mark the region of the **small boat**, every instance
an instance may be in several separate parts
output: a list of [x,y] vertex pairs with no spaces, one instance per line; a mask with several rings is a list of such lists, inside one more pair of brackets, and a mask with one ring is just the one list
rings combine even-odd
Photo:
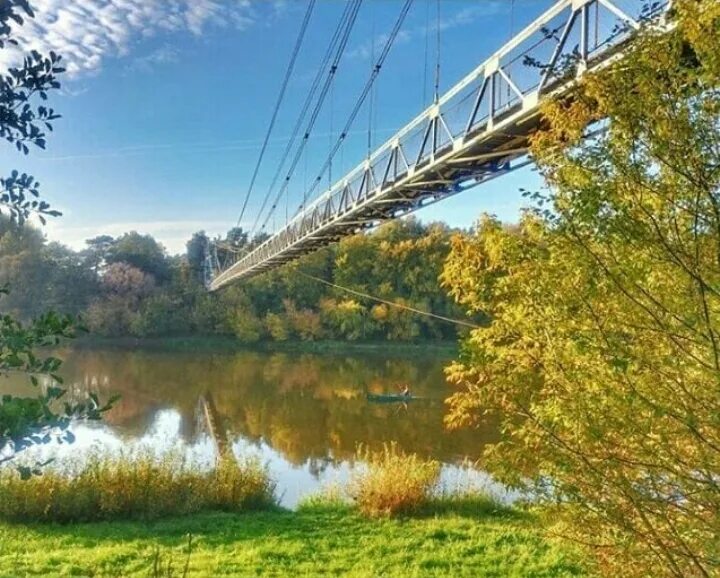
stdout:
[[422,398],[411,395],[401,394],[377,394],[367,393],[366,395],[368,402],[381,403],[388,403],[405,402],[417,400]]

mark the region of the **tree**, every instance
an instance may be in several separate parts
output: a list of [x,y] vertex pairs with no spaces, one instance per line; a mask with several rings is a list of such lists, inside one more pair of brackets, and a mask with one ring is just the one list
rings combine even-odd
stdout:
[[[568,97],[550,102],[543,110],[547,127],[533,138],[533,153],[553,193],[533,196],[551,207],[526,214],[516,230],[506,229],[495,219],[483,218],[473,235],[456,237],[442,279],[458,302],[471,312],[486,311],[490,322],[465,341],[462,358],[448,369],[449,379],[460,388],[450,399],[449,425],[466,426],[493,412],[501,418],[504,440],[488,449],[486,464],[502,481],[530,488],[550,505],[560,532],[590,548],[610,576],[713,576],[720,570],[720,332],[720,4],[707,0],[679,0],[674,6],[675,29],[643,31],[623,58],[596,75],[583,78]],[[588,127],[603,118],[604,132],[585,139]]]
[[224,239],[216,238],[215,243],[215,251],[219,262],[223,267],[227,266],[239,256],[248,250],[248,233],[241,227],[233,227],[227,233]]
[[108,264],[119,263],[127,263],[154,277],[158,283],[163,283],[169,279],[170,272],[164,247],[150,235],[142,235],[134,230],[117,238],[107,252],[106,260]]
[[284,305],[288,322],[294,333],[302,340],[315,340],[321,338],[323,334],[322,330],[322,326],[319,314],[309,309],[298,309],[294,303],[290,300],[286,298]]
[[273,313],[268,313],[265,318],[265,326],[269,335],[273,340],[282,342],[287,340],[290,335],[290,330],[287,318],[281,315]]
[[339,302],[333,299],[327,298],[321,301],[320,305],[321,315],[324,325],[329,326],[331,331],[331,335],[352,341],[368,337],[373,328],[371,321],[368,317],[366,309],[359,303],[352,299],[343,300]]
[[[37,95],[45,102],[49,91],[59,89],[58,76],[65,71],[60,64],[61,57],[53,52],[45,57],[34,50],[25,55],[21,65],[10,69],[0,76],[0,136],[26,155],[29,151],[28,143],[44,149],[46,145],[46,131],[52,131],[52,122],[60,117],[52,109],[43,104],[35,106],[33,102]],[[59,216],[59,212],[51,209],[48,203],[39,199],[39,184],[33,176],[12,171],[10,175],[0,179],[0,206],[12,219],[22,223],[31,215],[35,215],[44,224],[46,216]],[[25,17],[34,17],[27,0],[6,0],[0,10],[0,50],[18,43],[13,36],[12,23],[22,25]]]
[[150,235],[142,235],[133,231],[120,236],[110,247],[106,257],[107,264],[120,263],[126,263],[153,276],[156,281],[161,284],[169,280],[170,271],[164,248]]
[[153,295],[144,301],[132,327],[132,334],[140,336],[187,335],[190,331],[190,321],[187,316],[178,297],[167,292],[161,292]]
[[[0,315],[0,343],[2,347],[0,358],[0,374],[19,372],[29,375],[33,385],[38,386],[37,375],[48,375],[54,382],[44,393],[35,397],[26,397],[3,395],[0,401],[0,464],[14,459],[18,453],[34,445],[48,443],[55,440],[71,443],[75,439],[69,427],[74,419],[96,420],[115,403],[113,398],[103,407],[95,394],[91,394],[87,402],[64,404],[63,411],[57,412],[55,407],[65,394],[65,390],[58,385],[63,381],[57,373],[62,361],[52,356],[41,358],[35,354],[36,349],[57,346],[62,338],[73,338],[75,330],[72,319],[48,313],[36,319],[29,326],[25,326],[8,315]],[[45,463],[37,463],[34,467],[24,465],[17,467],[24,478],[38,473]]]
[[138,303],[142,298],[151,294],[155,286],[155,282],[153,276],[144,272],[144,271],[125,262],[118,262],[108,266],[102,278],[102,286],[105,291],[115,296],[119,296],[127,299],[133,303]]
[[[39,96],[43,101],[47,99],[47,93],[60,87],[57,76],[64,71],[59,64],[61,57],[51,52],[47,58],[32,50],[24,58],[21,66],[12,68],[0,76],[0,136],[15,146],[17,150],[27,154],[30,144],[45,148],[45,130],[52,130],[52,122],[59,117],[53,110],[44,105],[34,106],[34,97]],[[52,385],[44,394],[34,397],[23,397],[4,395],[0,401],[0,463],[13,459],[18,453],[31,446],[57,439],[70,442],[74,439],[68,427],[74,418],[98,419],[110,405],[101,406],[96,396],[92,394],[87,402],[77,404],[65,403],[62,411],[57,411],[56,405],[66,392],[60,386]],[[0,373],[21,372],[29,375],[33,384],[38,385],[37,374],[47,374],[58,384],[63,382],[56,373],[61,361],[53,356],[39,357],[35,352],[37,348],[57,345],[60,339],[73,336],[74,326],[71,318],[47,312],[26,326],[9,315],[0,315]],[[49,208],[48,203],[39,199],[39,183],[31,176],[13,171],[9,177],[0,180],[0,211],[4,211],[12,221],[22,224],[31,216],[35,216],[44,224],[46,216],[58,216],[58,212]],[[11,23],[22,25],[25,17],[32,17],[33,13],[26,0],[7,0],[0,8],[0,49],[17,42],[12,35]],[[42,463],[35,468],[19,466],[20,473],[25,477],[37,472]],[[7,293],[7,289],[0,289],[0,293]]]
[[332,268],[334,255],[332,248],[321,248],[315,252],[305,255],[296,261],[290,263],[279,270],[277,275],[286,295],[290,295],[297,306],[303,308],[317,307],[320,301],[327,290],[326,286],[311,278],[308,275],[329,281],[332,279]]
[[152,299],[156,284],[153,276],[125,262],[111,263],[106,267],[100,283],[102,290],[101,296],[93,301],[86,314],[85,318],[89,329],[93,332],[107,336],[140,335],[147,335],[152,333],[142,319],[141,310],[156,309],[145,302]]
[[20,224],[6,216],[0,215],[0,286],[11,286],[16,289],[2,298],[2,310],[11,314],[24,321],[38,316],[48,309],[62,313],[77,315],[87,307],[92,294],[97,287],[94,273],[84,266],[84,259],[73,251],[57,243],[47,243],[41,232],[28,223]]
[[85,241],[87,247],[82,253],[85,259],[86,264],[93,272],[98,273],[106,265],[108,255],[116,240],[111,235],[101,235]]
[[242,227],[234,227],[230,229],[226,235],[225,242],[230,245],[236,248],[241,248],[245,247],[248,243],[248,232],[244,231]]
[[186,243],[188,265],[194,278],[201,283],[204,281],[205,257],[208,250],[210,241],[204,231],[201,231],[193,234],[192,238]]

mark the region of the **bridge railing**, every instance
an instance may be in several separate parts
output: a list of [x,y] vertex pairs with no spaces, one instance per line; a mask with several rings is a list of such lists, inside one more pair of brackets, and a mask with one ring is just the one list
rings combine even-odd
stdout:
[[[604,61],[627,41],[644,21],[655,17],[666,8],[668,1],[622,0],[560,0],[549,9],[378,148],[375,152],[298,213],[272,237],[217,276],[210,285],[214,289],[232,279],[256,272],[261,264],[267,265],[284,254],[283,261],[296,247],[298,254],[306,252],[301,245],[337,220],[373,203],[378,221],[393,217],[392,212],[383,211],[381,196],[400,191],[400,186],[429,187],[438,185],[436,181],[423,181],[423,176],[432,175],[438,161],[461,152],[466,145],[493,133],[493,129],[515,115],[536,109],[541,97],[563,86],[574,77]],[[476,173],[458,171],[458,180],[474,177]],[[368,225],[366,214],[357,224],[357,230]],[[391,204],[398,199],[391,195],[386,201]],[[345,217],[343,224],[354,223]],[[458,183],[446,183],[451,188]]]

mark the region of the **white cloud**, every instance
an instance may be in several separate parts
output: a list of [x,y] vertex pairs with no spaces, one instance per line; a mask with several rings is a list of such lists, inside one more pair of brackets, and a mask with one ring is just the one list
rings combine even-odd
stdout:
[[[155,36],[162,33],[188,32],[196,36],[202,35],[209,27],[229,27],[244,29],[253,24],[257,16],[252,0],[33,0],[32,5],[37,17],[27,20],[24,25],[16,30],[22,49],[34,49],[44,53],[54,50],[63,56],[68,72],[71,76],[97,71],[106,57],[127,55],[134,42],[141,38]],[[0,54],[0,65],[7,65],[14,62],[18,55],[11,50],[2,50]]]

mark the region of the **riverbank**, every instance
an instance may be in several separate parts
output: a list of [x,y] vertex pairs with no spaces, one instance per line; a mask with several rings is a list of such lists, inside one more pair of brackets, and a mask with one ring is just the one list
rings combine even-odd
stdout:
[[98,456],[52,464],[39,475],[23,481],[15,470],[0,470],[0,577],[35,576],[318,576],[425,576],[568,577],[589,575],[581,553],[568,544],[549,538],[542,518],[520,507],[507,505],[485,491],[467,486],[448,487],[440,481],[440,463],[404,453],[393,443],[378,451],[359,450],[346,482],[306,496],[295,510],[281,509],[269,471],[254,459],[220,459],[212,469],[190,464],[179,455]]
[[466,504],[429,511],[423,516],[401,519],[366,519],[351,509],[340,506],[308,507],[295,512],[277,510],[236,514],[208,513],[147,523],[135,522],[115,522],[69,525],[22,525],[0,524],[0,577],[35,576],[182,576],[185,569],[190,577],[225,576],[414,576],[576,577],[589,575],[579,554],[568,547],[543,537],[535,516],[514,510],[496,510]]
[[393,341],[372,341],[368,342],[325,340],[315,341],[262,341],[255,343],[245,343],[231,336],[209,336],[157,337],[140,338],[132,337],[114,337],[82,336],[72,341],[73,347],[85,349],[116,349],[121,350],[141,348],[152,351],[167,351],[178,352],[195,351],[230,352],[246,350],[309,353],[342,353],[351,352],[372,354],[372,353],[395,354],[399,356],[420,356],[431,355],[451,357],[458,353],[458,344],[454,341],[397,342]]

